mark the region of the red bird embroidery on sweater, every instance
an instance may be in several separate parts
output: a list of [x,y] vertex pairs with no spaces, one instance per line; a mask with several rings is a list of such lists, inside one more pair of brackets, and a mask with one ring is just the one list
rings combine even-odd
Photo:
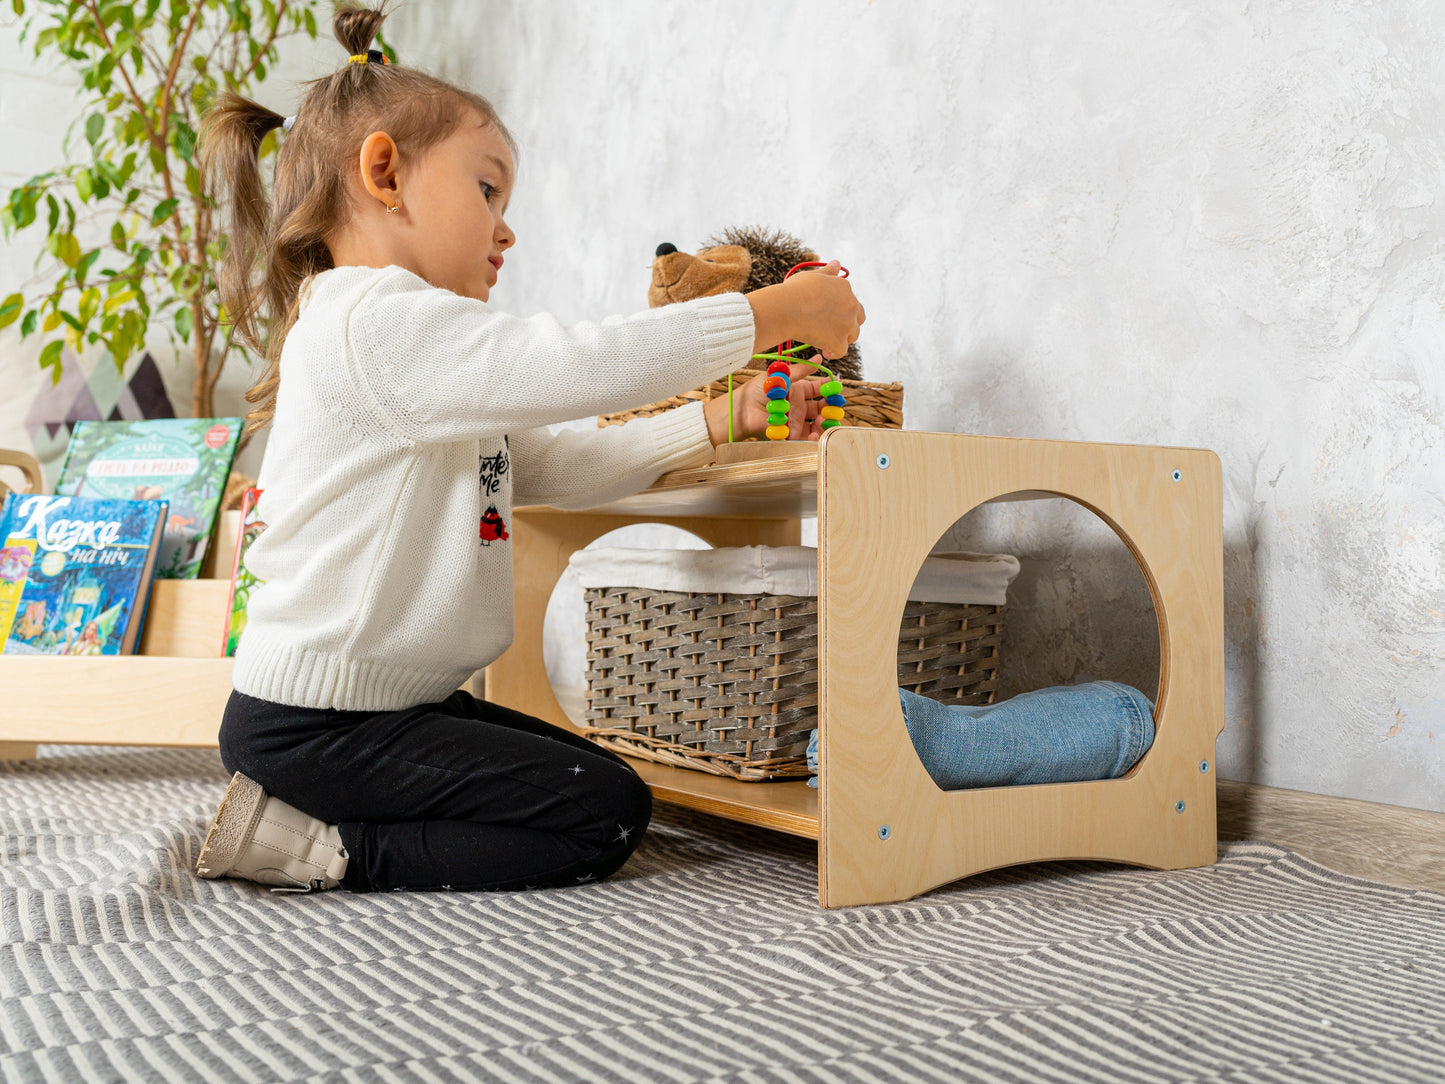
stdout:
[[493,540],[507,540],[509,536],[504,523],[495,505],[490,505],[481,519],[479,527],[479,535],[483,545],[487,545]]

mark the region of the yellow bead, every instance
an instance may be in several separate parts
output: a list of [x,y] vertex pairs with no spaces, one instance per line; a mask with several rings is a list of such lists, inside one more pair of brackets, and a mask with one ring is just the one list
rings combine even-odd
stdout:
[[835,406],[825,406],[820,411],[821,417],[825,419],[838,420],[842,420],[844,416],[844,408]]
[[768,440],[782,440],[787,439],[789,432],[789,428],[785,425],[779,426],[770,426],[766,428],[765,434]]

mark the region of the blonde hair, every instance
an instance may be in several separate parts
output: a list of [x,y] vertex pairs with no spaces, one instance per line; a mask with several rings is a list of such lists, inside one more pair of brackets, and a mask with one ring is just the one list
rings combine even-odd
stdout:
[[263,356],[267,366],[245,397],[255,408],[247,415],[250,432],[272,421],[279,384],[281,348],[297,316],[299,291],[306,277],[334,266],[325,239],[348,221],[347,172],[364,138],[373,131],[386,130],[404,155],[418,156],[457,130],[473,111],[500,133],[515,154],[514,140],[487,99],[422,72],[397,65],[351,60],[366,56],[386,16],[386,2],[375,8],[346,5],[334,12],[333,33],[351,59],[339,70],[310,82],[289,131],[282,140],[275,161],[272,197],[268,200],[260,172],[259,149],[268,132],[284,126],[284,117],[231,91],[223,94],[202,121],[198,146],[203,189],[217,196],[229,236],[218,277],[219,294],[237,338]]

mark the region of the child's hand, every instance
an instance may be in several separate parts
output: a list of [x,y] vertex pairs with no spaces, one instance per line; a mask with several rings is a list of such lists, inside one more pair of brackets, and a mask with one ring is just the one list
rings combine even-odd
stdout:
[[[789,440],[819,440],[822,432],[820,411],[823,403],[818,390],[828,377],[811,366],[796,364],[790,366],[789,412],[788,416]],[[768,374],[764,373],[733,388],[733,440],[764,436],[768,424],[767,399],[763,384]],[[705,415],[713,445],[720,445],[728,442],[727,395],[709,401],[705,407]]]
[[762,352],[788,340],[810,343],[819,349],[825,359],[835,359],[845,355],[848,345],[858,338],[860,326],[866,318],[846,279],[841,276],[841,265],[835,259],[823,268],[798,272],[784,282],[745,294],[753,308],[755,329],[754,352]]

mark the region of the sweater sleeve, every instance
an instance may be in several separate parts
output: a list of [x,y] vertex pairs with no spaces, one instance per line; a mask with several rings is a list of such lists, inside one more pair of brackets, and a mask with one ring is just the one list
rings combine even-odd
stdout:
[[700,401],[621,425],[586,431],[567,429],[553,433],[544,427],[508,434],[513,470],[512,505],[540,504],[572,510],[592,507],[641,491],[669,471],[710,463],[713,451]]
[[751,357],[754,332],[751,308],[743,294],[723,294],[600,321],[565,325],[547,313],[525,318],[503,313],[482,302],[439,289],[401,268],[382,275],[359,299],[348,316],[349,363],[383,426],[414,443],[439,443],[483,438],[631,408],[689,390],[743,366]]

